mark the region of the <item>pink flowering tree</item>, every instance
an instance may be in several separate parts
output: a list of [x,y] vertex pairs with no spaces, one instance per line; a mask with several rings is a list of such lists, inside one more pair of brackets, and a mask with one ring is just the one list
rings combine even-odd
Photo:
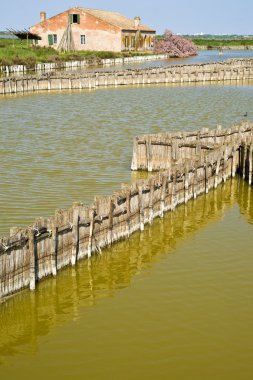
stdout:
[[195,55],[197,55],[197,48],[195,44],[191,41],[187,39],[177,35],[173,34],[170,30],[166,30],[164,34],[164,38],[155,42],[154,51],[155,53],[162,54],[167,54],[172,57],[178,57],[183,58]]

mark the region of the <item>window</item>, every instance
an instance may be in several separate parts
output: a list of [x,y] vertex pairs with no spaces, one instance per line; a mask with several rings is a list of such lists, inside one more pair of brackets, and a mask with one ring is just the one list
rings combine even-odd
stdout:
[[50,46],[55,45],[53,44],[57,44],[57,34],[49,34],[48,37],[48,42]]
[[81,35],[80,38],[80,42],[81,44],[85,44],[86,43],[85,39],[85,35]]
[[131,38],[131,47],[134,48],[135,46],[135,38],[133,35]]
[[69,16],[69,20],[71,24],[80,24],[80,14],[70,14]]
[[129,37],[127,36],[125,36],[125,46],[126,48],[129,47]]

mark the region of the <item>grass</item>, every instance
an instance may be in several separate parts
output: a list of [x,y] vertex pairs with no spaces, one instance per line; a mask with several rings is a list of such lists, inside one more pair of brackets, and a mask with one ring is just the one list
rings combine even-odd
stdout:
[[225,46],[252,46],[253,44],[253,39],[214,39],[196,38],[192,38],[193,43],[194,43],[199,46],[216,46],[220,47]]
[[60,62],[75,60],[81,60],[85,58],[90,58],[91,61],[95,61],[97,62],[101,59],[112,58],[127,57],[135,55],[150,55],[150,53],[130,52],[117,53],[108,51],[99,51],[101,52],[87,51],[71,52],[63,53],[49,47],[43,47],[33,46],[30,42],[28,45],[26,40],[0,38],[0,66],[17,65],[25,65],[29,68],[33,68],[36,63],[41,63],[58,62],[60,65]]

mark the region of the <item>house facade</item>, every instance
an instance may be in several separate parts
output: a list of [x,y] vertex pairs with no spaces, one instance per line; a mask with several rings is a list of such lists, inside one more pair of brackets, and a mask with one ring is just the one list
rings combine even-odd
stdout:
[[79,7],[75,7],[52,17],[47,19],[45,11],[40,13],[40,22],[30,28],[30,32],[40,36],[41,40],[37,41],[39,46],[50,46],[59,50],[71,50],[78,51],[82,50],[99,51],[111,51],[115,52],[128,51],[152,51],[153,48],[156,31],[148,26],[142,25],[140,17],[135,17],[133,20],[114,12]]

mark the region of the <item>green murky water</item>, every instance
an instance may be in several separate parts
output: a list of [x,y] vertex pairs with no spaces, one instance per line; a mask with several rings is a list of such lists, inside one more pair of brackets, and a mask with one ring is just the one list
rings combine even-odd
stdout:
[[95,195],[107,194],[120,187],[120,182],[129,182],[131,178],[130,166],[131,162],[133,137],[139,134],[161,132],[159,131],[197,130],[203,127],[215,128],[218,123],[228,127],[233,123],[242,121],[245,111],[249,113],[249,119],[253,117],[253,85],[239,85],[185,86],[154,86],[104,89],[69,93],[44,93],[37,95],[2,97],[0,101],[0,159],[1,165],[0,236],[7,235],[11,226],[30,225],[36,217],[48,216],[54,213],[55,209],[68,207],[75,201],[90,203]]
[[[153,226],[93,258],[90,263],[86,261],[79,262],[76,269],[68,268],[60,272],[56,279],[49,278],[40,283],[35,293],[24,291],[0,305],[0,372],[3,379],[25,379],[34,377],[38,379],[109,379],[195,379],[247,380],[253,377],[253,304],[252,300],[253,192],[245,182],[234,180],[169,214],[162,220],[156,220]],[[253,101],[253,84],[190,86],[151,86],[65,93],[52,93],[0,98],[0,150],[1,170],[0,225],[1,235],[7,234],[10,226],[30,224],[36,216],[51,215],[57,207],[67,207],[75,200],[90,202],[94,195],[111,193],[122,182],[130,181],[136,177],[130,173],[132,138],[137,134],[170,130],[195,130],[204,126],[229,125],[242,119],[242,115],[248,110],[250,120]]]

